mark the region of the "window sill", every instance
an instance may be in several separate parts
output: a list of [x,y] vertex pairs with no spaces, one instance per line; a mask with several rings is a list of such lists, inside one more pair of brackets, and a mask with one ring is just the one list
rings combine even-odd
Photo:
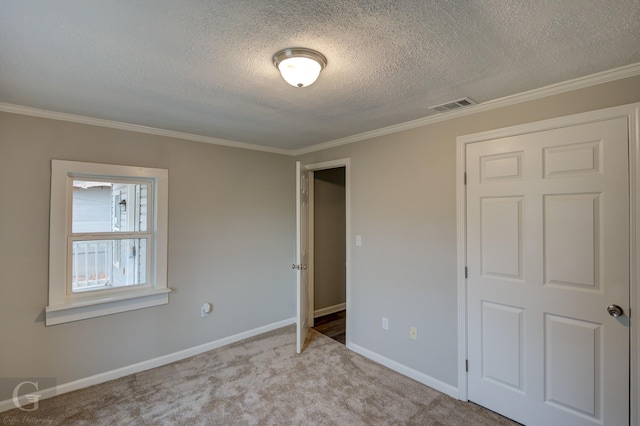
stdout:
[[44,325],[48,326],[118,313],[166,304],[168,304],[168,293],[172,290],[168,288],[161,289],[148,289],[137,291],[131,291],[114,295],[104,295],[103,297],[77,300],[72,302],[59,305],[46,306],[45,311],[46,320]]

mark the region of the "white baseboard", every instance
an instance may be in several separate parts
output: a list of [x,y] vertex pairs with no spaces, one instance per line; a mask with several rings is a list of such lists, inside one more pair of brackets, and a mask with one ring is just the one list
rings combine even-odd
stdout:
[[[169,354],[138,363],[70,382],[59,385],[55,387],[38,391],[39,399],[44,399],[59,395],[116,379],[125,376],[161,366],[184,359],[246,339],[293,324],[295,324],[295,317],[284,320],[243,332],[200,345]],[[0,401],[0,413],[6,411],[16,408],[12,399]]]
[[322,316],[327,315],[347,309],[346,308],[346,303],[343,303],[335,305],[324,308],[319,309],[314,311],[314,318],[317,318]]
[[369,350],[350,342],[347,343],[347,348],[363,356],[381,364],[399,373],[415,380],[438,391],[457,399],[459,395],[459,390],[455,387],[404,365],[383,356],[375,352]]

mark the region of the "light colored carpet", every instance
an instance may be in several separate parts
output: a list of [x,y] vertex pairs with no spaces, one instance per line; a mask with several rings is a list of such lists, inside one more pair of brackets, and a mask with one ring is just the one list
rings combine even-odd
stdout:
[[25,412],[14,410],[0,414],[0,424],[95,425],[387,425],[513,425],[510,421],[472,403],[463,403],[403,376],[348,350],[342,345],[329,338],[311,330],[303,354],[295,355],[295,326],[290,326],[178,362],[42,401],[37,411]]

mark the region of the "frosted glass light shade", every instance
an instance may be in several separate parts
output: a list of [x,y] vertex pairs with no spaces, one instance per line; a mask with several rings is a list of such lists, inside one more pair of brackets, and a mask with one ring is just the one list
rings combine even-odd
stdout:
[[284,80],[291,85],[295,87],[304,87],[308,86],[316,81],[321,71],[326,65],[326,58],[321,54],[312,50],[303,48],[292,48],[285,49],[276,53],[273,58],[274,64],[279,70]]
[[321,69],[321,67],[319,63],[312,59],[303,57],[295,57],[286,59],[279,63],[278,67],[284,80],[292,86],[301,87],[307,86],[315,82],[319,76]]

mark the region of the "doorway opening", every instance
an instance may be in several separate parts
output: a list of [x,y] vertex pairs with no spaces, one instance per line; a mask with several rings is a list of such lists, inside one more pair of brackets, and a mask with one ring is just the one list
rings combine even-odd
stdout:
[[310,231],[311,235],[309,240],[312,266],[310,280],[310,306],[311,324],[313,329],[343,344],[346,344],[346,287],[347,275],[346,266],[347,262],[346,237],[346,168],[345,166],[312,171],[310,178]]

